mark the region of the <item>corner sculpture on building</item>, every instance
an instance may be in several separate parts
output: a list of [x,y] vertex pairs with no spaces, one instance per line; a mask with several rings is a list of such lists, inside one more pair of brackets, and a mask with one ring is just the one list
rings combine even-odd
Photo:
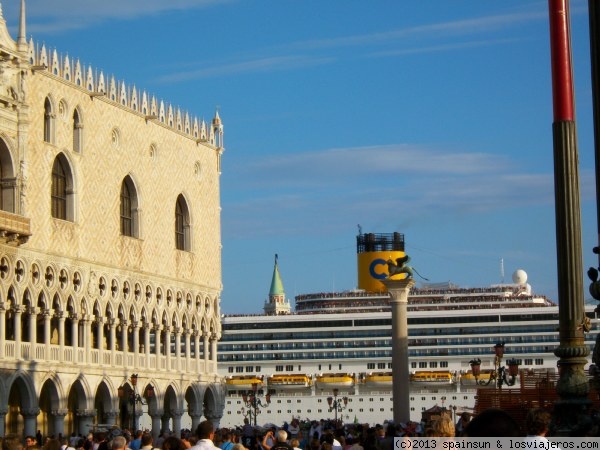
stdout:
[[22,0],[17,40],[11,38],[0,6],[0,433],[34,434],[39,429],[45,435],[87,433],[99,423],[125,427],[132,423],[151,424],[153,434],[167,428],[178,433],[184,423],[194,428],[202,419],[221,420],[225,393],[217,371],[216,341],[220,339],[221,246],[220,227],[220,159],[223,152],[223,125],[217,112],[210,125],[144,92],[99,72],[26,39],[25,0]]

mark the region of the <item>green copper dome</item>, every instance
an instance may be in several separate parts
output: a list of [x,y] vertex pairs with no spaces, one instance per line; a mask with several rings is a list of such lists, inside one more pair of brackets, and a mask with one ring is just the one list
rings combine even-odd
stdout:
[[278,296],[284,296],[285,294],[281,277],[278,267],[278,256],[279,255],[275,254],[275,262],[272,279],[271,285],[269,293],[269,297]]

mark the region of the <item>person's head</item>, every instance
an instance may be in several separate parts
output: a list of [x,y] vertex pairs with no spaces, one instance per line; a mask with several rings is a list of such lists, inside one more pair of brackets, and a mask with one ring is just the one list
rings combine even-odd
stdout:
[[183,441],[175,436],[169,436],[163,441],[162,450],[185,450],[188,448],[187,447]]
[[19,437],[15,435],[11,434],[7,435],[6,435],[2,441],[2,450],[21,450],[23,449],[23,445]]
[[285,430],[281,429],[282,430],[278,430],[275,434],[275,437],[278,443],[279,442],[286,442],[287,440],[287,433]]
[[38,444],[37,443],[37,441],[35,437],[30,435],[29,435],[25,437],[25,447],[27,447]]
[[551,414],[547,411],[540,408],[536,408],[529,411],[526,417],[526,422],[525,420],[527,435],[536,435],[541,436],[545,435],[548,431],[551,421]]
[[214,426],[212,422],[208,420],[206,420],[199,423],[196,429],[196,434],[199,440],[200,439],[211,439],[214,435]]
[[506,412],[500,409],[490,408],[480,413],[471,420],[465,429],[463,435],[467,437],[521,437],[522,433],[517,422]]
[[298,448],[300,444],[298,439],[294,438],[295,439],[291,439],[290,444],[292,447],[297,448]]
[[445,414],[441,414],[441,416],[433,421],[431,425],[435,437],[455,437],[455,427],[453,422],[449,415]]
[[144,432],[141,437],[141,446],[151,446],[153,441],[152,434],[148,432]]
[[244,448],[244,445],[240,443],[237,443],[232,446],[231,450],[247,450],[245,446]]
[[223,441],[230,441],[233,439],[233,435],[234,436],[232,431],[228,429],[224,429],[226,430],[222,430],[221,434]]
[[111,450],[120,450],[125,449],[127,444],[127,440],[122,436],[116,436],[112,439],[111,446]]

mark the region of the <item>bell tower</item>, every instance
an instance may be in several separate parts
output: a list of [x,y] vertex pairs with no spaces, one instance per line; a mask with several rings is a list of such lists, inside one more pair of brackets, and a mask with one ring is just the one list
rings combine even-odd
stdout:
[[266,315],[271,315],[290,314],[290,304],[285,298],[285,293],[281,277],[278,266],[278,255],[275,253],[275,260],[271,285],[269,295],[269,299],[265,302],[264,311]]

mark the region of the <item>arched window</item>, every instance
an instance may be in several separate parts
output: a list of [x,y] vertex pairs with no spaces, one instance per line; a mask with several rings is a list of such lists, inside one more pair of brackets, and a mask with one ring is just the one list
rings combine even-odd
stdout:
[[74,196],[72,172],[68,163],[64,155],[59,154],[55,159],[52,169],[51,202],[51,211],[52,217],[59,219],[73,221],[74,219]]
[[44,105],[44,141],[50,143],[54,143],[54,123],[55,115],[49,98],[46,98]]
[[175,214],[175,243],[178,250],[190,251],[190,220],[188,207],[184,197],[180,194],[177,199]]
[[16,179],[14,173],[12,158],[9,150],[5,142],[0,139],[0,210],[16,213],[15,206],[15,197]]
[[79,153],[82,151],[83,145],[83,125],[79,111],[75,108],[73,116],[73,151]]
[[135,186],[131,177],[127,176],[122,182],[120,198],[120,226],[121,234],[125,236],[135,237],[139,237],[138,202]]

